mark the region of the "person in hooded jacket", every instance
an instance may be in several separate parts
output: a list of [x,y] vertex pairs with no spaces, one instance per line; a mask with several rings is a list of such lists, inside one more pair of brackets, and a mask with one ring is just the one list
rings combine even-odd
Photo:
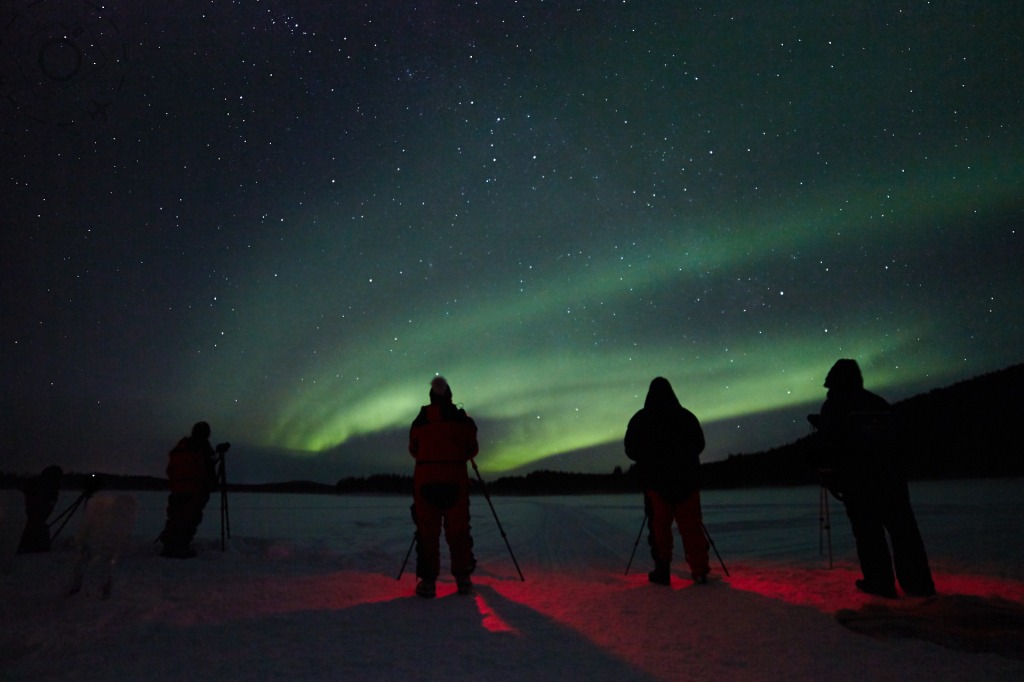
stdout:
[[628,458],[635,461],[644,493],[649,534],[648,541],[656,567],[648,575],[649,582],[669,586],[673,545],[672,526],[674,521],[678,527],[692,579],[699,584],[706,583],[709,571],[708,544],[703,525],[700,498],[700,467],[699,456],[705,446],[704,434],[696,416],[681,405],[669,381],[661,376],[651,381],[644,405],[629,421],[624,442],[625,452]]
[[[843,502],[851,525],[863,578],[854,582],[857,589],[872,595],[895,598],[897,579],[905,594],[912,596],[932,596],[936,592],[922,538],[911,505],[906,475],[901,464],[897,442],[897,424],[890,404],[883,397],[864,389],[860,367],[854,359],[839,359],[830,370],[823,385],[829,390],[819,414],[808,415],[808,419],[815,428],[820,446],[819,468],[826,486],[832,494]],[[892,546],[891,554],[886,539],[887,532]]]
[[417,578],[416,594],[427,599],[436,596],[436,581],[440,571],[440,535],[443,527],[451,558],[451,573],[455,577],[458,594],[471,594],[473,590],[471,575],[476,567],[470,524],[469,495],[469,480],[466,463],[478,453],[477,427],[465,411],[453,404],[451,390],[446,380],[439,376],[432,380],[429,394],[430,404],[422,406],[410,429],[409,452],[415,460],[413,514],[416,524]]
[[[216,466],[218,461],[218,454],[210,444],[211,428],[207,422],[201,421],[193,425],[190,435],[181,439],[170,452],[167,473],[170,490],[165,527],[158,539],[163,543],[162,557],[185,559],[197,556],[191,543],[202,520],[205,507],[217,482]],[[227,444],[221,444],[218,449],[226,449]]]

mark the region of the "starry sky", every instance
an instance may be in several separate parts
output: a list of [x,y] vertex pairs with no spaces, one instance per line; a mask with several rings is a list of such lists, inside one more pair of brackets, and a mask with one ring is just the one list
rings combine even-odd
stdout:
[[894,401],[1024,360],[1024,46],[1024,7],[1017,0],[835,3],[800,0],[779,3],[646,1],[200,2],[148,3],[23,2],[0,3],[0,198],[2,317],[0,470],[33,473],[55,461],[67,470],[162,475],[168,449],[200,418],[211,422],[214,442],[232,441],[228,476],[242,483],[411,471],[407,430],[438,372],[480,428],[480,469],[492,476],[538,468],[604,472],[628,464],[620,441],[654,376],[665,376],[706,428],[705,462],[780,445],[807,434],[806,416],[824,400],[823,378],[837,357],[858,359],[868,387]]

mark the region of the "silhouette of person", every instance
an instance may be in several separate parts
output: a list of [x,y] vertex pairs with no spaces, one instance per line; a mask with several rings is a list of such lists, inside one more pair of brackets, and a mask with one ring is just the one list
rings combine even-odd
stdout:
[[[890,598],[897,597],[896,580],[908,596],[930,596],[936,593],[924,546],[911,505],[907,481],[896,444],[897,426],[892,408],[883,397],[864,389],[860,367],[854,359],[839,359],[830,370],[823,385],[829,390],[819,414],[808,415],[808,419],[818,431],[820,466],[825,484],[834,495],[843,502],[851,525],[863,577],[855,583],[857,589],[869,594]],[[887,532],[892,546],[891,555],[886,539]]]
[[663,585],[670,585],[670,568],[673,547],[672,526],[674,521],[678,527],[693,581],[699,584],[706,583],[709,571],[708,542],[703,530],[700,496],[700,468],[699,456],[705,446],[704,434],[696,416],[681,405],[669,381],[661,376],[651,381],[644,405],[629,421],[624,442],[625,452],[628,458],[635,461],[644,492],[649,534],[648,541],[656,567],[647,575],[650,582]]
[[470,526],[469,481],[466,463],[478,453],[477,428],[472,419],[452,402],[452,392],[446,380],[439,376],[432,380],[429,394],[430,404],[422,406],[410,429],[409,452],[416,461],[414,472],[414,499],[413,512],[416,524],[417,576],[419,580],[415,591],[418,596],[432,599],[436,594],[436,581],[440,571],[440,534],[443,527],[451,558],[451,573],[455,577],[458,594],[471,594],[473,590],[471,577],[476,565]]
[[63,472],[60,466],[50,464],[39,475],[31,478],[22,486],[25,504],[26,521],[17,552],[20,554],[50,551],[52,539],[47,521],[58,501]]
[[170,491],[168,499],[166,524],[158,539],[163,543],[162,557],[186,559],[196,556],[196,551],[191,544],[203,516],[203,512],[217,481],[216,466],[219,456],[210,443],[211,428],[208,423],[201,421],[192,426],[191,435],[180,439],[176,446],[170,451],[167,469]]

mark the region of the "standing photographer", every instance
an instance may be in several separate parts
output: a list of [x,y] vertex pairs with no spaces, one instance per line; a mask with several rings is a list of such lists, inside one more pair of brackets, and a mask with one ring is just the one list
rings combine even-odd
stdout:
[[432,380],[429,394],[430,404],[422,406],[410,429],[409,452],[416,461],[414,472],[414,517],[416,525],[417,577],[416,595],[430,599],[436,596],[436,583],[440,570],[440,535],[443,528],[451,556],[451,573],[455,577],[458,593],[464,595],[473,594],[471,576],[476,567],[470,523],[469,482],[466,465],[478,452],[477,429],[475,422],[464,411],[452,403],[452,392],[445,378],[438,376]]
[[26,524],[17,550],[19,554],[51,551],[51,538],[48,520],[58,501],[63,471],[58,465],[49,465],[40,474],[26,481],[22,487],[25,503]]
[[681,405],[669,381],[663,377],[657,377],[651,381],[644,405],[629,421],[624,441],[626,456],[636,462],[644,491],[645,509],[649,532],[648,540],[656,568],[647,574],[650,582],[666,586],[671,584],[670,568],[673,548],[672,524],[677,524],[692,579],[698,584],[706,584],[709,571],[708,554],[709,545],[703,529],[700,493],[700,453],[705,449],[705,437],[697,416]]
[[229,442],[218,444],[215,451],[209,440],[211,429],[208,423],[200,421],[194,425],[190,436],[181,439],[170,452],[167,473],[170,487],[165,528],[158,539],[163,543],[162,557],[187,559],[196,556],[196,551],[191,544],[197,529],[202,520],[204,509],[217,482],[217,463],[230,446]]
[[897,598],[896,581],[908,596],[932,596],[936,592],[925,549],[911,504],[906,475],[900,463],[896,419],[890,404],[880,396],[865,389],[859,365],[852,359],[839,359],[830,370],[823,385],[829,390],[819,414],[808,415],[808,419],[817,431],[816,437],[820,445],[819,467],[828,490],[844,503],[854,537],[864,579],[856,580],[856,588],[866,593],[889,598]]

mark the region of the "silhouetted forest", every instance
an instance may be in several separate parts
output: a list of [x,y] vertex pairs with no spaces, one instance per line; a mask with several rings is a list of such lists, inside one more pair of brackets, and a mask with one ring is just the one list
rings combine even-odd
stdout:
[[[1019,431],[1024,401],[1024,363],[907,399],[893,405],[901,425],[900,445],[908,475],[912,480],[961,478],[1014,477],[1024,476],[1024,452]],[[729,455],[727,459],[703,464],[701,468],[704,489],[811,484],[818,484],[818,475],[812,464],[815,436],[809,435],[789,444],[758,453]],[[632,470],[617,468],[609,474],[579,473],[541,470],[520,476],[505,476],[486,481],[488,493],[523,495],[592,494],[635,492],[640,488]],[[412,475],[379,475],[345,478],[333,485],[306,481],[259,484],[228,484],[228,491],[342,494],[412,494]],[[89,487],[111,490],[167,490],[167,480],[158,477],[68,473],[61,484],[65,490],[83,490]],[[18,487],[19,477],[0,473],[0,488]],[[482,492],[482,485],[470,474],[473,492]]]

